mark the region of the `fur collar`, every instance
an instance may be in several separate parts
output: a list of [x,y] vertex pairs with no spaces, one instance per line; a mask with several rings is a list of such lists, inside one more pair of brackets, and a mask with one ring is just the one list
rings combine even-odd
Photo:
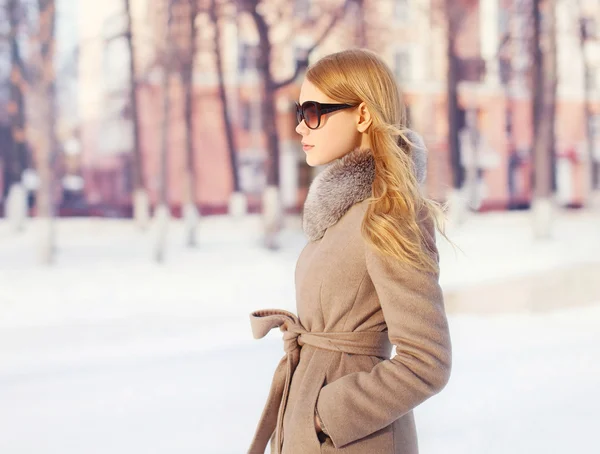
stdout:
[[[322,238],[327,229],[338,222],[341,217],[355,204],[363,201],[372,195],[372,185],[375,175],[375,162],[371,150],[358,148],[331,163],[315,177],[310,186],[303,210],[302,222],[304,231],[310,241],[315,241]],[[425,180],[426,174],[427,152],[422,139],[418,134],[412,132],[407,136],[414,145],[411,150],[417,179],[422,184]]]

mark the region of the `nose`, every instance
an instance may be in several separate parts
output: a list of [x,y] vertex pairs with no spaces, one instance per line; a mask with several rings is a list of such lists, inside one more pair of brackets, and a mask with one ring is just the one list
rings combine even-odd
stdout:
[[309,129],[306,125],[303,119],[296,127],[295,130],[298,134],[304,137],[305,136],[308,134]]

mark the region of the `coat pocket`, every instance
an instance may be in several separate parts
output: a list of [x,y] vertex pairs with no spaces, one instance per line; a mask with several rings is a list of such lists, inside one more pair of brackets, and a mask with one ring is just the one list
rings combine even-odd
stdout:
[[315,370],[309,370],[302,376],[302,380],[297,389],[293,390],[293,403],[289,408],[289,414],[284,418],[283,441],[283,447],[282,454],[321,454],[321,444],[315,426],[315,409],[319,394],[325,381],[325,371],[320,367]]
[[325,434],[321,432],[317,433],[317,430],[315,426],[315,418],[316,406],[321,389],[325,386],[326,379],[327,378],[323,377],[317,392],[316,392],[314,397],[311,401],[309,407],[312,411],[311,412],[312,416],[311,423],[312,430],[311,432],[314,436],[314,440],[320,444],[324,442],[326,438],[328,438]]
[[338,449],[333,444],[332,439],[327,436],[321,446],[321,454],[363,454],[367,453],[388,454],[396,454],[397,448],[394,443],[393,425],[389,425],[361,439],[357,440]]

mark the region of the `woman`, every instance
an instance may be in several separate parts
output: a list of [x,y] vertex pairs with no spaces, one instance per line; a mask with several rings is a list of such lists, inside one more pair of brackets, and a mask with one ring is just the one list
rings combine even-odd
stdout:
[[[298,316],[286,311],[271,309],[256,311],[250,315],[254,338],[260,338],[277,325],[284,333],[285,356],[276,369],[270,393],[248,453],[262,454],[270,440],[271,454],[416,454],[418,447],[413,409],[446,386],[451,370],[451,345],[442,295],[438,281],[439,272],[434,227],[440,217],[440,207],[423,196],[420,187],[425,175],[425,150],[415,135],[406,131],[400,94],[391,71],[376,54],[365,50],[349,50],[327,56],[309,68],[301,88],[297,131],[300,135],[309,166],[328,165],[312,182],[303,210],[303,229],[310,240],[298,258],[295,275]],[[390,360],[393,345],[397,350]]]

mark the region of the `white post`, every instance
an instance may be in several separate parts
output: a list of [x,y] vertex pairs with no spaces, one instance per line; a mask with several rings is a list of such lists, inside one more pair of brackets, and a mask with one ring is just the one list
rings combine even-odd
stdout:
[[168,230],[170,215],[168,204],[160,203],[157,207],[154,214],[156,233],[155,231],[154,246],[154,252],[153,250],[154,260],[158,263],[163,263],[166,258],[166,253]]
[[264,237],[264,245],[269,249],[279,249],[278,238],[278,234],[282,227],[283,221],[283,209],[280,197],[279,189],[275,186],[268,186],[263,194],[263,215]]
[[149,199],[148,194],[144,189],[135,189],[133,195],[133,215],[135,222],[140,229],[146,229],[149,224],[150,220],[150,203]]
[[13,232],[19,232],[23,231],[26,217],[27,217],[27,192],[21,183],[13,183],[10,188],[6,200],[6,217],[10,227]]
[[242,191],[232,193],[229,200],[228,209],[230,215],[238,218],[242,217],[248,213],[248,203],[246,195]]

